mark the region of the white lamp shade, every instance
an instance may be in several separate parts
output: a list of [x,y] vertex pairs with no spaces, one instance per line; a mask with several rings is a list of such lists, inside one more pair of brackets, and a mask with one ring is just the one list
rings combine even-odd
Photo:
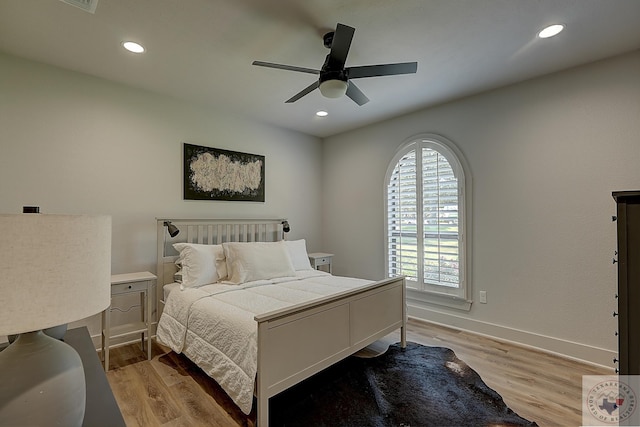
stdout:
[[111,249],[111,218],[106,216],[32,214],[0,215],[0,335],[17,334],[46,328],[83,319],[103,311],[110,305]]
[[343,96],[346,92],[349,84],[345,81],[334,79],[330,80],[326,80],[320,83],[319,88],[320,91],[323,96],[329,98],[338,98]]

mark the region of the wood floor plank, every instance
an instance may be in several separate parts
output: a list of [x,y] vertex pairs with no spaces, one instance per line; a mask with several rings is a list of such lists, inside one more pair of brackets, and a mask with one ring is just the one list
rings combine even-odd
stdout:
[[[582,420],[581,409],[582,390],[581,385],[583,375],[608,375],[609,370],[502,341],[421,321],[409,319],[407,340],[431,346],[447,347],[479,374],[487,385],[499,393],[510,408],[523,417],[536,422],[541,426],[579,426]],[[107,375],[128,427],[144,426],[175,427],[190,426],[255,427],[255,408],[249,416],[244,415],[219,386],[185,357],[156,344],[152,346],[153,359],[148,361],[138,345],[132,345],[111,349],[111,369]],[[369,356],[388,345],[400,341],[398,332],[387,336],[364,354]]]
[[185,380],[185,375],[181,375],[175,368],[175,364],[168,362],[168,357],[162,356],[164,357],[156,357],[151,360],[150,363],[165,385],[169,387]]
[[117,401],[126,423],[128,427],[142,427],[159,425],[148,405],[146,394],[135,373],[135,365],[131,365],[107,372],[107,377]]
[[180,399],[175,399],[162,382],[152,363],[137,363],[131,366],[135,367],[135,374],[139,380],[139,383],[144,390],[146,402],[158,423],[163,425],[179,417],[183,411],[179,404]]

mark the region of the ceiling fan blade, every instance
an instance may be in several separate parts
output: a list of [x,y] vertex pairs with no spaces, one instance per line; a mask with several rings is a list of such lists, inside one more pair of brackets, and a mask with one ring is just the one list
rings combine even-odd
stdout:
[[259,61],[254,61],[251,65],[280,69],[307,73],[319,75],[320,71],[321,70],[317,70],[308,68],[293,66],[265,62]]
[[346,69],[347,73],[349,79],[382,76],[417,73],[417,62],[407,62],[405,63],[386,64],[363,66],[350,67]]
[[292,103],[298,100],[304,96],[308,94],[320,86],[318,81],[316,81],[286,101],[284,102],[287,103]]
[[331,50],[329,55],[331,60],[331,69],[340,69],[344,68],[347,57],[353,37],[355,30],[353,27],[348,26],[338,23],[334,34],[331,46]]
[[359,88],[352,82],[348,82],[348,86],[347,88],[346,95],[350,98],[360,106],[365,104],[370,101]]

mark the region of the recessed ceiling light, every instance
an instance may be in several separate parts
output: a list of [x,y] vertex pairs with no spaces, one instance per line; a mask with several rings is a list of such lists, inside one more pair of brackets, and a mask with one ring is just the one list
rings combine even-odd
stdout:
[[122,46],[127,50],[133,53],[143,53],[146,49],[141,45],[135,42],[130,41],[122,42]]
[[320,117],[324,117],[328,115],[328,112],[326,111],[320,110],[322,111],[318,111],[317,110],[316,115]]
[[541,38],[547,38],[552,37],[560,33],[564,29],[564,25],[559,24],[555,24],[547,27],[542,30],[538,33],[538,37]]

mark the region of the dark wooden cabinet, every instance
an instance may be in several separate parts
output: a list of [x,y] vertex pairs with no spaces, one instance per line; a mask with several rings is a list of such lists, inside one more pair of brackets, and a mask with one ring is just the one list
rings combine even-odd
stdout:
[[617,204],[617,253],[614,263],[617,258],[618,282],[618,310],[617,314],[618,324],[619,358],[619,374],[624,375],[640,375],[640,191],[621,191],[611,193]]

